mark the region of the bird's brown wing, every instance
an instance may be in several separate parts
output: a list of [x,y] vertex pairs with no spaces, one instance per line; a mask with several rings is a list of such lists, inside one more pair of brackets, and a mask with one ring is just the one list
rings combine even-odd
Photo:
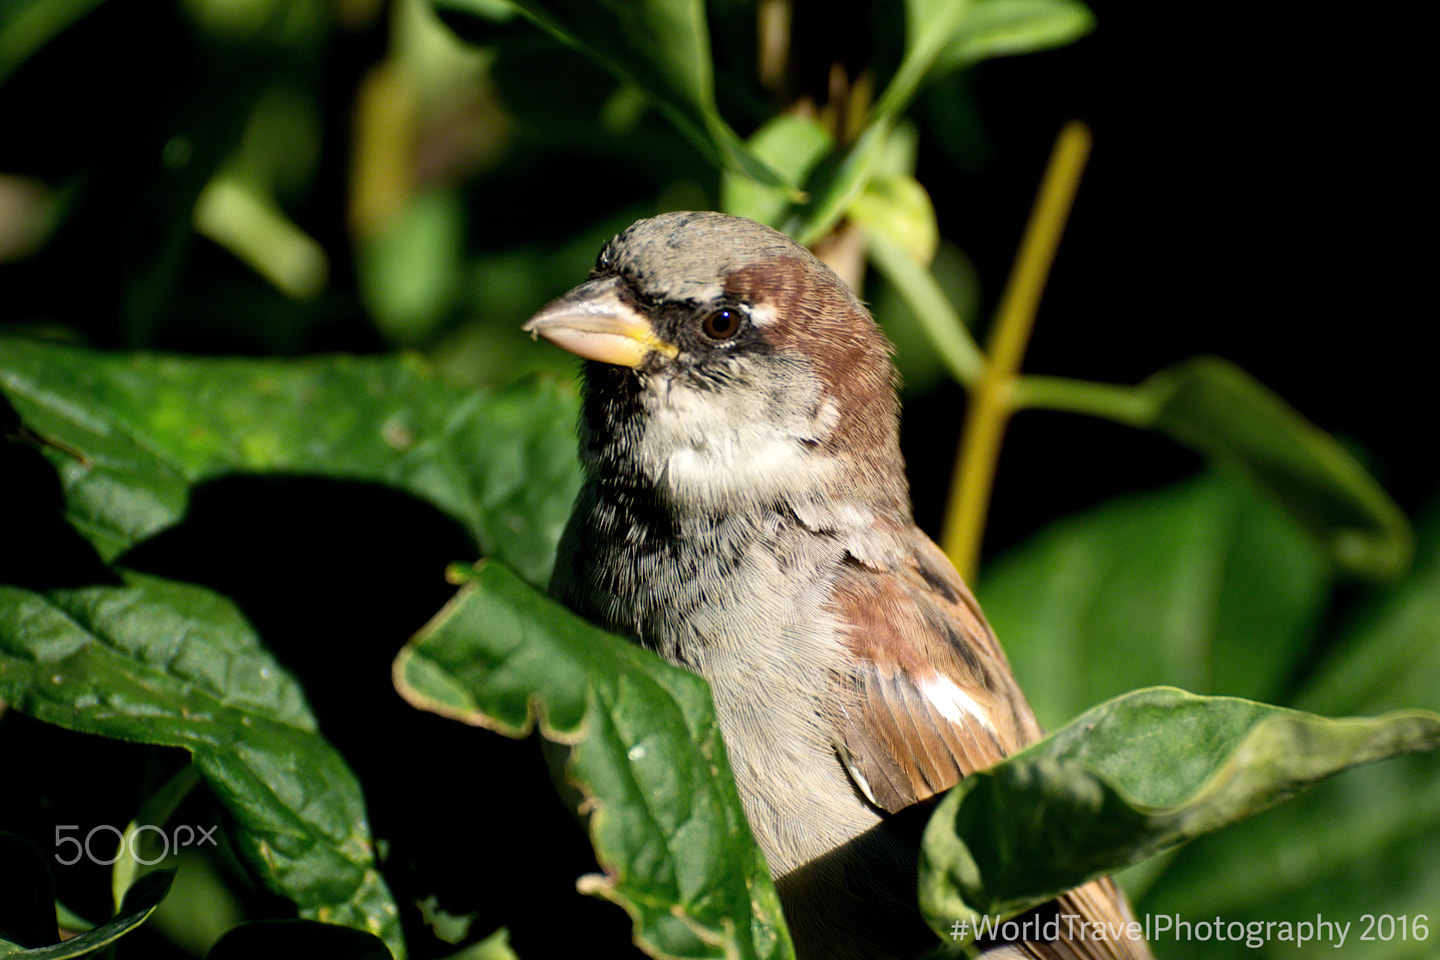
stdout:
[[832,611],[843,625],[855,668],[836,700],[845,714],[835,719],[844,753],[853,776],[877,807],[892,813],[949,788],[968,772],[987,767],[1040,737],[1040,729],[1013,679],[1006,659],[972,596],[942,552],[919,533],[910,556],[893,569],[877,570],[855,563],[843,570],[832,596]]
[[[857,785],[877,808],[893,814],[946,790],[968,773],[985,768],[1041,737],[1040,727],[1014,680],[1004,654],[970,592],[938,547],[917,531],[908,557],[891,569],[879,571],[856,562],[842,573],[833,595],[832,611],[844,625],[855,669],[840,679],[839,716],[834,717],[838,751]],[[1138,960],[1151,956],[1145,941],[1099,936],[1119,930],[1132,918],[1127,905],[1112,882],[1104,878],[1066,893],[1054,903],[1059,923],[1060,940],[996,943],[986,951],[987,958],[1043,958],[1047,960]]]

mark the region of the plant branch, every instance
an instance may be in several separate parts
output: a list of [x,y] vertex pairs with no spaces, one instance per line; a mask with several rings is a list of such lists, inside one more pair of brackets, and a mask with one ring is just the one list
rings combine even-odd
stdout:
[[1060,131],[992,329],[986,364],[969,400],[941,544],[964,578],[974,578],[1004,430],[1016,406],[1016,388],[1020,365],[1027,347],[1042,294],[1090,149],[1092,138],[1085,124],[1073,120]]
[[1116,384],[1062,377],[1023,375],[1014,383],[1013,409],[1046,409],[1097,416],[1138,428],[1152,426],[1158,415],[1161,401],[1146,384],[1132,385]]

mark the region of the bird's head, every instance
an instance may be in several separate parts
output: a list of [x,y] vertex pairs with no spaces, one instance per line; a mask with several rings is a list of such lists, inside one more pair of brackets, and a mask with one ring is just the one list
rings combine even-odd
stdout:
[[749,504],[843,501],[863,510],[910,510],[898,445],[898,408],[889,345],[851,289],[817,258],[783,234],[753,221],[716,213],[680,212],[640,221],[612,239],[600,253],[590,279],[543,309],[523,327],[585,359],[585,411],[582,424],[582,454],[589,470],[615,469],[649,481],[676,509],[733,509]]

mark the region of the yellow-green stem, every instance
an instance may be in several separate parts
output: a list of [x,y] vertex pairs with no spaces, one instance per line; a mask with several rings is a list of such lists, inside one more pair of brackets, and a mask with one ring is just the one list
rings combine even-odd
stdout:
[[1060,377],[1024,375],[1015,382],[1013,393],[1014,410],[1045,409],[1087,414],[1108,419],[1134,427],[1147,427],[1154,424],[1164,397],[1164,385],[1149,381],[1136,385],[1115,384]]
[[1073,120],[1060,131],[993,325],[984,370],[971,395],[953,477],[942,545],[964,579],[974,579],[1004,430],[1014,409],[1014,389],[1042,293],[1090,150],[1092,135],[1083,123]]

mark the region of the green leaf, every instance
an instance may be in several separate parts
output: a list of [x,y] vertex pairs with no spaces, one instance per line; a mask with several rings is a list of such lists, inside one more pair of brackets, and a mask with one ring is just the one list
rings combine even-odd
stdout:
[[925,82],[945,73],[992,57],[1036,51],[1072,42],[1094,28],[1094,16],[1084,4],[1071,0],[908,0],[906,7],[907,43],[902,63],[877,102],[873,116],[875,123],[889,123],[899,116]]
[[1418,524],[1416,561],[1403,580],[1371,599],[1344,632],[1300,696],[1298,706],[1307,710],[1330,713],[1375,711],[1409,705],[1440,711],[1440,507],[1433,506]]
[[869,181],[877,165],[882,162],[895,126],[894,122],[872,123],[847,150],[829,155],[820,162],[805,185],[808,200],[795,206],[779,228],[803,245],[810,246],[823,237],[845,213],[855,198]]
[[465,214],[463,201],[457,188],[431,188],[420,193],[375,235],[362,237],[358,246],[360,293],[370,314],[391,343],[406,345],[422,344],[432,336],[460,295],[464,264],[460,255],[464,245]]
[[1121,497],[1085,513],[1063,519],[987,566],[976,590],[1043,725],[1052,727],[1092,705],[1140,686],[1175,685],[1206,693],[1274,700],[1308,652],[1313,632],[1328,602],[1328,568],[1311,540],[1284,511],[1235,477],[1210,473],[1165,489]]
[[1345,570],[1380,579],[1398,574],[1410,562],[1414,537],[1403,514],[1379,484],[1333,438],[1304,419],[1283,400],[1228,361],[1213,357],[1200,357],[1155,375],[1140,388],[1158,399],[1155,427],[1221,461],[1234,463],[1271,492],[1320,540],[1334,561]]
[[178,857],[181,847],[179,841],[172,847],[169,835],[155,829],[165,825],[199,780],[195,767],[191,765],[183,768],[175,774],[144,802],[122,834],[116,860],[111,871],[112,893],[118,905],[139,876]]
[[[813,169],[833,147],[833,139],[824,126],[814,119],[781,114],[765,124],[750,138],[749,146],[761,160],[768,164],[791,183],[804,183]],[[781,226],[795,199],[792,190],[760,183],[750,178],[727,172],[721,179],[721,207],[723,211],[777,227]]]
[[[1352,924],[1342,950],[1336,942],[1313,945],[1299,956],[1342,956],[1349,960],[1430,960],[1434,957],[1436,906],[1440,901],[1440,753],[1430,752],[1344,773],[1302,796],[1252,819],[1201,838],[1181,849],[1135,907],[1151,917],[1215,918],[1247,924],[1323,918]],[[1168,960],[1238,960],[1258,955],[1244,946],[1191,943],[1173,933],[1155,947]],[[1362,940],[1366,915],[1430,919],[1430,935],[1418,943],[1415,936]],[[1297,953],[1292,943],[1276,943],[1266,957]]]
[[976,0],[906,0],[906,48],[899,67],[878,99],[872,115],[873,123],[891,123],[900,115],[914,97],[946,46],[961,29],[966,17],[973,14]]
[[[511,0],[536,25],[586,54],[615,76],[642,89],[702,154],[725,170],[773,187],[785,186],[782,178],[752,153],[720,115],[715,98],[712,58],[703,0]],[[437,9],[445,13],[487,17],[488,3],[476,3],[472,0],[435,0]]]
[[101,5],[105,0],[16,0],[0,6],[0,84],[4,83],[18,68],[53,39]]
[[330,268],[325,249],[287,216],[265,187],[251,184],[228,172],[222,172],[212,179],[199,194],[194,209],[194,226],[197,232],[229,250],[287,296],[300,301],[316,296],[327,286]]
[[1283,400],[1229,361],[1204,355],[1162,371],[1135,387],[1042,376],[1023,376],[1013,394],[1017,408],[1036,407],[1102,416],[1128,425],[1159,430],[1207,455],[1216,463],[1240,469],[1287,508],[1311,532],[1339,568],[1374,580],[1392,577],[1404,570],[1413,553],[1413,534],[1405,517],[1387,493],[1335,439],[1311,424]]
[[545,583],[580,475],[572,438],[578,403],[573,385],[547,380],[529,382],[495,395],[472,393],[435,377],[417,358],[407,355],[374,358],[323,356],[289,360],[218,359],[106,353],[0,337],[0,386],[31,431],[60,446],[45,450],[60,476],[68,519],[108,561],[182,518],[194,483],[234,472],[285,472],[387,483],[429,501],[466,526],[485,553],[502,559],[535,583]]
[[136,882],[128,892],[117,916],[108,922],[64,941],[34,948],[8,952],[0,946],[0,956],[17,960],[70,960],[88,955],[114,942],[143,923],[154,911],[168,891],[175,874],[175,869],[162,869],[148,874]]
[[[1361,940],[1360,919],[1364,914],[1436,918],[1434,907],[1440,900],[1440,754],[1432,752],[1341,775],[1293,802],[1185,847],[1136,906],[1153,915],[1216,916],[1247,923],[1317,916],[1355,921],[1343,955],[1367,960],[1432,957],[1435,932],[1425,941],[1403,938]],[[1308,711],[1338,714],[1371,713],[1411,706],[1440,711],[1440,510],[1432,510],[1417,526],[1417,561],[1405,578],[1366,602],[1298,697],[1298,706]],[[1218,945],[1192,944],[1177,938],[1164,945],[1166,958],[1250,957],[1255,953],[1238,947],[1223,955]]]
[[921,904],[931,927],[945,936],[955,921],[1017,914],[1085,881],[1256,813],[1347,767],[1440,746],[1440,714],[1413,711],[1380,717],[1335,720],[1233,698],[1202,698],[1168,687],[1136,691],[1093,708],[1052,736],[988,770],[967,777],[944,797],[927,827],[922,851]]
[[760,128],[749,143],[758,155],[792,182],[804,184],[806,192],[798,200],[793,190],[763,185],[736,175],[727,175],[722,182],[721,200],[724,211],[772,225],[806,245],[815,244],[846,213],[887,235],[901,235],[908,246],[917,242],[928,263],[936,242],[933,210],[923,189],[906,172],[878,171],[898,150],[913,146],[912,130],[874,127],[848,150],[833,154],[834,140],[822,124],[812,119],[785,115],[776,117]]
[[949,41],[942,47],[930,69],[930,78],[970,66],[986,59],[1035,52],[1069,44],[1092,32],[1095,27],[1095,16],[1086,5],[1075,0],[975,0]]
[[0,698],[35,718],[79,732],[187,749],[212,792],[235,818],[235,844],[269,889],[296,902],[304,916],[368,930],[382,935],[400,957],[403,948],[396,908],[376,867],[360,786],[342,758],[319,733],[299,686],[262,646],[246,622],[227,600],[201,587],[137,573],[124,573],[124,585],[59,589],[43,595],[0,584]]
[[604,877],[583,878],[582,889],[621,904],[634,919],[636,942],[654,956],[776,958],[793,956],[774,889],[740,805],[706,685],[691,674],[672,668],[633,644],[599,630],[548,599],[496,563],[478,568],[451,603],[409,643],[395,662],[396,687],[417,707],[519,737],[538,725],[544,737],[572,747],[567,777],[585,793],[590,832]]
[[919,264],[929,265],[939,245],[939,232],[935,212],[928,193],[913,176],[905,174],[875,177],[870,180],[848,208],[849,216],[873,234],[877,234],[901,246],[909,256]]

